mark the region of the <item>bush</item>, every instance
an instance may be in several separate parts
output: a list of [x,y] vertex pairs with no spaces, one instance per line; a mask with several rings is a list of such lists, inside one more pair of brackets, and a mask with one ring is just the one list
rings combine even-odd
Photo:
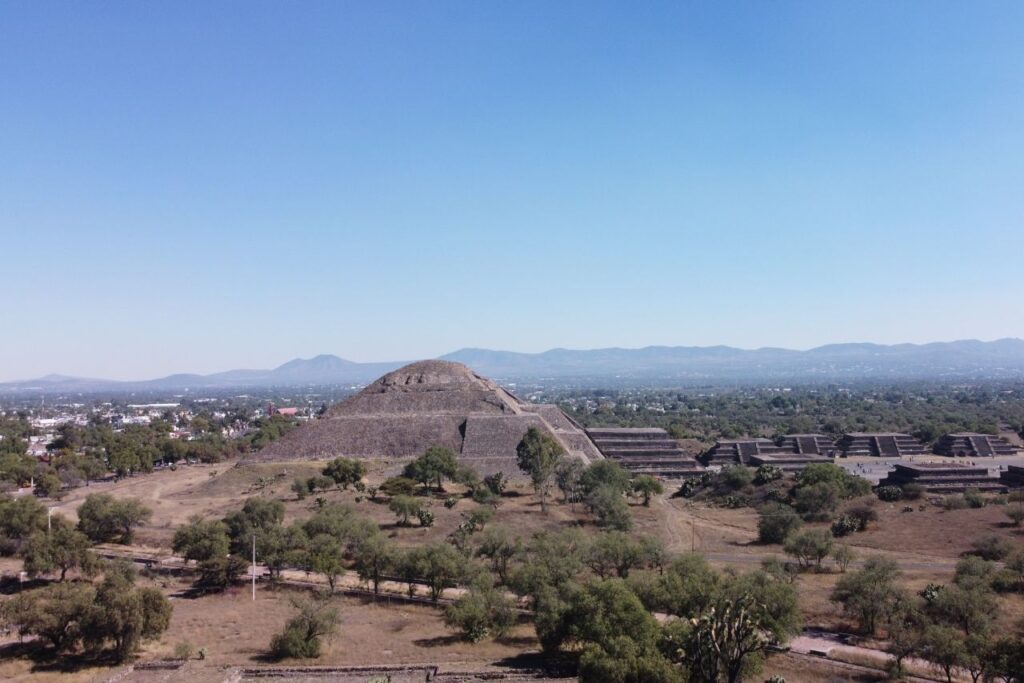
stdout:
[[994,535],[989,535],[976,539],[972,545],[972,549],[969,553],[987,560],[998,561],[1002,560],[1008,556],[1013,549],[1012,543],[1008,540],[1000,536]]
[[921,498],[925,494],[926,490],[924,486],[920,484],[906,484],[902,486],[903,497],[908,500],[916,500]]
[[287,622],[283,631],[273,637],[270,647],[272,656],[277,659],[290,658],[318,658],[321,650],[321,639],[333,633],[338,621],[337,611],[325,603],[316,603],[307,599],[293,601],[293,605],[298,609],[299,613]]
[[1019,506],[1015,506],[1007,509],[1006,512],[1007,517],[1011,520],[1014,526],[1020,526],[1023,521],[1024,523],[1024,509]]
[[887,502],[893,502],[898,501],[904,497],[904,491],[898,486],[881,486],[877,488],[875,492],[878,499]]
[[861,530],[859,520],[850,515],[844,514],[832,522],[831,529],[832,534],[837,537],[842,537]]
[[391,477],[386,480],[380,485],[379,490],[386,495],[390,497],[402,495],[409,496],[413,495],[417,488],[417,481],[406,477],[397,476]]
[[421,527],[429,527],[433,526],[435,519],[434,514],[428,510],[424,509],[421,509],[417,511],[416,515]]
[[754,478],[754,483],[758,485],[762,485],[782,479],[784,475],[783,471],[780,467],[768,464],[762,464],[756,470]]
[[444,501],[444,507],[447,509],[451,509],[455,507],[458,503],[458,499],[453,496],[448,496]]
[[736,466],[724,467],[719,474],[719,481],[728,488],[734,490],[739,490],[751,484],[754,478],[754,470],[744,465],[734,465]]
[[759,511],[758,532],[759,541],[763,543],[783,543],[788,535],[800,527],[802,523],[800,516],[789,506],[776,503],[764,505]]
[[821,562],[832,551],[833,539],[831,534],[828,530],[820,529],[811,529],[792,534],[785,542],[784,549],[786,553],[795,557],[803,568],[808,568],[813,564],[820,568]]
[[965,509],[968,507],[968,503],[963,495],[955,494],[944,497],[941,504],[944,509],[949,511]]
[[182,641],[176,644],[174,650],[174,658],[178,660],[189,660],[195,655],[195,649],[191,642],[187,641]]
[[445,622],[448,627],[459,630],[464,638],[472,642],[478,642],[490,636],[499,637],[505,634],[516,621],[512,603],[506,598],[502,592],[488,586],[475,586],[445,610]]
[[964,493],[964,499],[968,506],[971,508],[977,509],[985,507],[987,502],[983,495],[976,489],[971,488]]
[[834,483],[820,482],[809,486],[798,488],[794,494],[796,510],[806,519],[810,521],[830,521],[838,505],[840,495]]
[[876,521],[878,517],[876,510],[872,507],[868,505],[857,505],[848,509],[844,514],[855,519],[859,525],[856,531],[863,531],[867,529],[870,523]]
[[495,495],[500,496],[505,492],[508,483],[504,473],[500,471],[494,474],[483,477],[483,482],[487,489]]

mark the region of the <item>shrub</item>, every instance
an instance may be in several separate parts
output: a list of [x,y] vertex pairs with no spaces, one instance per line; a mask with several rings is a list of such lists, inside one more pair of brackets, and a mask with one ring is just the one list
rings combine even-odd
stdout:
[[828,530],[820,529],[811,529],[794,533],[785,542],[784,549],[786,553],[795,557],[803,568],[808,568],[813,564],[820,568],[821,562],[832,551],[833,539],[831,534]]
[[904,495],[904,491],[898,486],[891,486],[881,486],[877,488],[875,492],[880,501],[891,502],[899,501]]
[[451,509],[455,507],[458,503],[458,499],[453,496],[448,496],[444,501],[444,507],[447,509]]
[[501,496],[486,486],[481,486],[472,490],[472,500],[481,505],[489,505],[495,508],[501,504]]
[[921,498],[925,494],[926,490],[924,486],[920,484],[906,484],[902,486],[903,498],[910,500],[916,500]]
[[948,511],[965,509],[968,507],[968,503],[963,495],[955,494],[944,497],[941,504],[944,509]]
[[759,510],[758,533],[759,541],[763,543],[783,543],[788,535],[800,527],[802,523],[800,516],[789,506],[776,503],[771,503],[764,506]]
[[985,507],[987,502],[983,495],[976,489],[971,488],[964,493],[964,499],[968,506],[971,508],[977,509]]
[[475,586],[445,610],[445,622],[448,627],[459,630],[464,638],[472,642],[478,642],[490,636],[498,637],[504,635],[514,623],[515,616],[511,602],[499,591],[489,586]]
[[1012,543],[1006,539],[997,535],[992,534],[976,539],[973,544],[970,553],[987,560],[999,561],[1008,556],[1013,549]]
[[379,490],[386,495],[390,497],[401,495],[411,496],[415,493],[418,483],[414,480],[406,477],[397,476],[391,477],[386,480],[380,485]]
[[850,515],[844,514],[832,522],[831,529],[832,534],[837,537],[842,537],[861,530],[859,520]]
[[751,484],[754,478],[754,471],[750,468],[744,465],[736,465],[728,467],[724,467],[719,474],[719,480],[728,488],[734,490],[739,490]]
[[758,485],[762,485],[782,479],[784,475],[783,471],[780,467],[768,464],[762,464],[756,470],[754,478],[754,482]]
[[504,473],[500,471],[494,474],[483,477],[483,482],[487,489],[498,496],[502,495],[505,491],[508,483]]
[[435,519],[434,514],[428,510],[424,509],[421,509],[417,511],[416,515],[421,527],[429,527],[433,526]]
[[322,638],[333,633],[338,621],[337,611],[325,603],[316,603],[307,599],[292,602],[300,612],[287,622],[283,631],[273,637],[270,647],[272,656],[278,659],[289,658],[319,658]]
[[1024,523],[1024,508],[1018,506],[1014,506],[1007,509],[1006,512],[1007,517],[1011,520],[1014,526],[1020,526],[1023,521]]
[[410,517],[419,515],[422,510],[422,506],[420,502],[411,496],[405,495],[395,495],[389,503],[389,508],[399,519],[399,524],[403,526],[407,525]]
[[808,521],[830,521],[838,505],[839,499],[839,492],[834,484],[821,482],[809,486],[798,488],[794,494],[796,510],[804,516]]
[[831,557],[835,561],[841,572],[845,573],[850,563],[855,559],[856,555],[849,545],[845,544],[839,544],[834,547],[831,553]]
[[194,655],[195,651],[192,643],[186,640],[187,641],[182,641],[176,644],[174,650],[174,658],[178,660],[190,660]]
[[877,520],[878,516],[876,510],[872,507],[868,505],[857,505],[850,508],[845,512],[845,516],[853,517],[858,523],[857,531],[863,531],[867,529],[870,523]]

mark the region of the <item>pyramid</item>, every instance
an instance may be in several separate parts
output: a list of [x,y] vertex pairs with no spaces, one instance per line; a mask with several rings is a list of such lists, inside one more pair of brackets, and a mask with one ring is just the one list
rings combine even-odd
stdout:
[[444,446],[458,454],[461,462],[471,465],[484,475],[500,471],[512,476],[519,476],[514,450],[529,427],[537,427],[553,436],[570,455],[587,462],[603,457],[584,431],[556,406],[525,403],[495,383],[476,374],[465,365],[447,361],[429,360],[412,363],[381,377],[356,394],[330,408],[320,419],[299,427],[250,457],[248,461],[326,460],[341,456],[403,462],[421,455],[429,446]]

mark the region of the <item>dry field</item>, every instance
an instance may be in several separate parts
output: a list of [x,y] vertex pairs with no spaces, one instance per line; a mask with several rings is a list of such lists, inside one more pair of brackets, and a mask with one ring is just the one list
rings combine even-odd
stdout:
[[[260,495],[284,500],[287,521],[309,517],[317,507],[313,497],[298,501],[290,490],[292,479],[317,473],[318,463],[192,466],[78,489],[54,507],[70,518],[87,493],[100,492],[140,498],[154,510],[152,521],[138,532],[138,546],[167,554],[174,528],[195,514],[216,518],[240,507],[246,497]],[[409,663],[441,664],[453,668],[479,667],[528,655],[538,649],[531,625],[521,623],[510,636],[499,641],[470,644],[459,641],[444,627],[440,609],[403,603],[373,603],[354,598],[335,598],[343,620],[319,664],[351,665]],[[255,603],[245,587],[216,597],[186,598],[184,579],[165,579],[162,585],[176,606],[171,626],[160,642],[148,644],[142,659],[169,657],[177,643],[185,641],[206,649],[207,660],[190,665],[189,681],[214,680],[222,667],[260,664],[271,638],[292,612],[289,601],[297,589],[260,589]],[[959,555],[968,549],[973,536],[996,532],[1024,544],[1024,534],[1007,524],[1004,507],[947,511],[925,503],[925,509],[902,513],[903,504],[874,503],[880,518],[869,530],[846,538],[860,558],[879,553],[900,562],[908,587],[918,590],[930,582],[949,582]],[[715,566],[743,571],[754,569],[765,557],[782,557],[781,547],[756,544],[757,515],[754,510],[717,508],[662,496],[647,507],[631,505],[637,532],[659,537],[671,552],[701,551]],[[433,528],[399,527],[384,503],[376,503],[353,491],[323,493],[330,502],[344,502],[377,522],[401,546],[441,540],[457,527],[462,513],[478,507],[462,497],[453,509],[444,508],[442,496],[430,501],[437,520]],[[500,524],[525,537],[537,531],[578,526],[595,529],[586,512],[558,503],[544,516],[531,490],[520,487],[500,505],[491,524]],[[840,573],[830,570],[801,575],[797,585],[807,624],[834,630],[849,628],[828,597]],[[772,657],[764,674],[779,673],[788,681],[873,680],[872,674],[794,655]],[[29,659],[0,660],[0,680],[103,680],[111,670],[86,669],[73,674],[36,669]],[[1024,614],[1024,603],[1018,595],[1002,599],[1005,626]],[[0,572],[13,575],[21,567],[15,559],[1,559]]]

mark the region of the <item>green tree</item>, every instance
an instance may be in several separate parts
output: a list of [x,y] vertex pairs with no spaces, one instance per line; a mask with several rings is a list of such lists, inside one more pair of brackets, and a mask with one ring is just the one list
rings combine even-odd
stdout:
[[98,543],[116,541],[123,544],[131,544],[136,527],[150,519],[152,511],[135,498],[118,499],[108,494],[89,494],[78,510],[79,523],[78,527],[91,541]]
[[558,465],[565,453],[563,447],[551,436],[535,427],[530,427],[517,447],[517,461],[519,469],[528,475],[539,498],[542,510],[547,512],[547,500],[552,478]]
[[95,598],[95,588],[88,583],[58,583],[43,588],[22,592],[0,606],[5,621],[16,628],[20,636],[37,636],[49,642],[58,653],[72,649],[80,640]]
[[413,550],[411,555],[413,564],[419,577],[427,584],[432,601],[437,602],[445,589],[456,586],[459,579],[463,576],[467,561],[454,547],[446,543],[438,543],[417,548]]
[[797,530],[802,524],[801,518],[790,506],[779,503],[768,503],[760,508],[758,512],[758,538],[761,543],[783,543],[787,537]]
[[515,622],[515,616],[512,603],[505,597],[503,593],[487,583],[477,582],[453,604],[445,610],[445,623],[450,628],[458,630],[465,639],[475,643],[489,637],[499,637],[506,634]]
[[490,562],[492,572],[498,576],[501,583],[507,586],[509,581],[509,570],[510,564],[522,551],[522,544],[519,539],[512,536],[506,528],[498,526],[491,526],[484,531],[479,539],[476,556],[487,558]]
[[339,619],[338,611],[326,601],[317,602],[307,599],[294,599],[292,605],[299,612],[287,622],[282,632],[274,636],[270,645],[271,654],[275,659],[294,658],[316,658],[320,656],[322,639],[335,633]]
[[924,631],[919,642],[921,654],[945,675],[947,683],[953,683],[953,676],[957,668],[965,667],[968,663],[968,653],[963,635],[957,630],[948,626],[930,625]]
[[398,559],[396,551],[390,542],[383,534],[378,532],[361,539],[357,546],[354,556],[354,566],[361,580],[371,582],[375,594],[379,594],[379,584],[384,576],[395,568]]
[[344,549],[338,539],[326,534],[320,534],[310,540],[304,556],[304,568],[308,571],[323,574],[327,580],[331,594],[335,591],[338,578],[343,574],[345,569],[344,558]]
[[439,446],[432,446],[426,450],[424,454],[408,464],[405,469],[404,475],[421,483],[426,487],[431,483],[435,484],[437,492],[443,490],[442,484],[443,479],[455,477],[458,467],[458,462],[456,456],[452,450]]
[[812,564],[820,569],[822,560],[828,556],[832,549],[833,541],[831,532],[825,529],[810,529],[796,532],[787,537],[783,548],[786,553],[795,557],[802,567],[809,568]]
[[226,557],[229,551],[230,543],[227,524],[218,520],[205,520],[196,514],[190,518],[188,523],[178,528],[175,533],[172,542],[172,550],[187,560],[201,562],[215,558]]
[[343,457],[339,457],[329,463],[323,470],[323,475],[328,477],[340,487],[345,490],[361,481],[366,473],[365,466],[362,461]]
[[584,494],[582,482],[583,474],[586,468],[582,461],[577,458],[563,458],[557,465],[555,469],[555,482],[562,495],[564,503],[569,503],[574,510],[575,504],[581,500]]
[[53,518],[51,531],[36,531],[21,549],[25,570],[30,577],[34,577],[52,572],[59,571],[59,580],[63,582],[69,570],[78,569],[87,576],[94,574],[99,568],[100,560],[91,550],[90,540],[63,518],[58,516]]
[[664,486],[659,480],[649,475],[640,475],[633,480],[632,485],[633,493],[640,496],[645,507],[649,506],[651,497],[655,495],[660,495],[664,493]]
[[607,459],[596,461],[587,467],[581,476],[581,484],[584,494],[589,495],[600,489],[610,489],[622,495],[631,490],[631,482],[629,473],[617,462]]
[[409,518],[413,516],[417,516],[423,509],[420,501],[410,496],[398,495],[391,498],[389,502],[389,509],[398,517],[400,525],[405,526],[409,525]]
[[596,517],[598,525],[603,528],[624,531],[632,529],[632,520],[628,505],[619,490],[611,486],[601,486],[589,494],[587,498],[587,504]]
[[830,600],[840,603],[843,607],[844,614],[857,620],[861,631],[872,635],[881,621],[894,613],[900,604],[908,601],[904,591],[898,587],[897,582],[901,574],[895,562],[880,557],[872,557],[867,560],[861,570],[847,573],[840,577],[833,590]]

